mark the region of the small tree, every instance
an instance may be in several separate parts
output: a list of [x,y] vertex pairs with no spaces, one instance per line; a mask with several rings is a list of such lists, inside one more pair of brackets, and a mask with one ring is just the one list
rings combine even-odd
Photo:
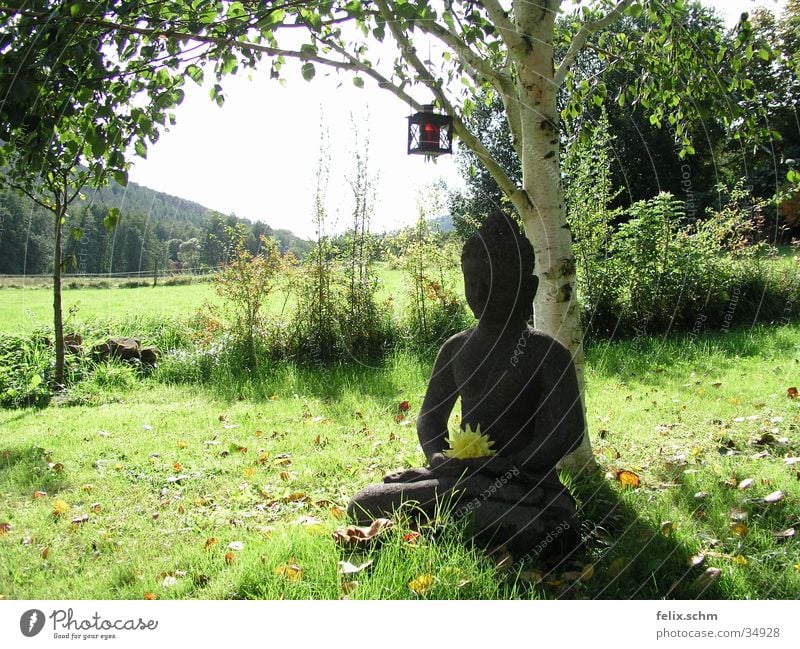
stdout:
[[234,237],[235,243],[229,255],[230,262],[221,270],[216,279],[215,290],[232,312],[231,328],[235,341],[244,345],[245,357],[249,368],[254,369],[258,367],[258,358],[256,341],[258,333],[264,329],[264,308],[276,283],[284,267],[284,260],[280,253],[277,241],[273,239],[262,236],[259,254],[255,255],[248,251],[244,244],[245,237]]

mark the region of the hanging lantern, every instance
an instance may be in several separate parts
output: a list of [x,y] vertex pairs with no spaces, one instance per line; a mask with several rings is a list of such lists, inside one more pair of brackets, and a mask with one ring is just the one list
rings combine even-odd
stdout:
[[452,153],[452,142],[453,126],[452,117],[435,113],[433,105],[425,105],[422,110],[408,117],[408,154],[421,154],[429,157]]

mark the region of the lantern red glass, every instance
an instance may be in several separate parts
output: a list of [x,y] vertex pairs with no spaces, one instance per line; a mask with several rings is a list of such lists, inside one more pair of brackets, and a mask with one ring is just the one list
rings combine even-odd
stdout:
[[452,153],[452,141],[453,125],[451,116],[435,113],[432,105],[425,105],[422,110],[408,117],[408,154],[419,154],[427,156],[435,156]]

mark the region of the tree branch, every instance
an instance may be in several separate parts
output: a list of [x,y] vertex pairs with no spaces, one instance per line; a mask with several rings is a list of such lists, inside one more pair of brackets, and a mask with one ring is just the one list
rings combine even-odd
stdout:
[[491,21],[499,32],[502,39],[509,51],[513,53],[522,45],[524,45],[524,40],[518,31],[505,10],[503,8],[498,0],[479,0],[478,4],[482,5],[486,10]]
[[558,67],[554,76],[554,83],[558,88],[562,85],[570,69],[580,52],[584,47],[590,36],[599,30],[612,24],[621,17],[625,10],[632,2],[632,0],[622,0],[607,14],[598,20],[586,22],[573,38],[568,50]]
[[404,58],[409,62],[416,71],[423,83],[432,91],[447,113],[452,116],[455,131],[464,142],[476,155],[486,167],[500,188],[509,198],[517,209],[523,211],[530,207],[530,199],[525,191],[517,187],[502,167],[478,138],[471,132],[463,121],[457,116],[454,108],[442,89],[441,85],[427,69],[417,55],[415,49],[406,35],[398,26],[387,5],[385,0],[376,0],[376,4],[379,8],[401,50],[404,54]]

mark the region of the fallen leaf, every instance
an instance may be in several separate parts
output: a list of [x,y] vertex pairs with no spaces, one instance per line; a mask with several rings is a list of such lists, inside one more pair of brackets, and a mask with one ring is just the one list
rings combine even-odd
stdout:
[[405,419],[405,415],[402,413],[398,413],[394,418],[395,421],[399,423],[400,422],[401,422]]
[[769,504],[773,504],[779,502],[785,498],[785,492],[778,490],[768,495],[763,498],[763,502]]
[[405,401],[400,402],[398,406],[398,408],[401,412],[405,412],[409,410],[410,409],[410,405],[408,400],[403,400]]
[[224,559],[226,564],[231,565],[235,560],[235,553],[231,551],[228,551],[225,555]]
[[206,550],[208,550],[215,546],[218,542],[218,539],[214,537],[210,537],[205,541],[204,548]]
[[635,473],[631,471],[626,470],[622,470],[617,474],[616,478],[620,484],[624,487],[629,488],[638,488],[641,483],[639,476]]
[[737,488],[740,490],[745,490],[752,486],[754,484],[755,480],[752,478],[748,478],[743,480],[738,484]]
[[300,581],[302,578],[302,568],[291,558],[287,563],[276,567],[273,572],[277,575],[282,576],[290,581]]
[[346,516],[346,511],[337,505],[332,505],[329,509],[330,514],[335,518],[339,520],[343,520]]
[[364,570],[372,565],[373,561],[374,560],[370,560],[363,563],[356,565],[350,562],[346,561],[338,561],[340,575],[351,575],[356,574]]
[[64,464],[59,462],[60,463],[51,463],[48,465],[50,469],[51,470],[56,473],[61,473],[65,470]]
[[688,562],[691,567],[700,567],[705,561],[706,556],[702,553],[698,553],[689,558],[689,562]]
[[421,535],[415,531],[411,531],[403,536],[402,541],[408,544],[416,544]]
[[702,590],[706,589],[718,581],[721,575],[721,570],[713,567],[709,567],[698,577],[694,583],[695,587]]
[[180,462],[176,461],[177,462],[174,462],[172,466],[173,470],[177,473],[181,472],[183,468],[182,464]]
[[33,499],[37,499],[46,498],[47,496],[47,492],[43,491],[35,491],[33,494]]
[[40,551],[40,554],[41,558],[45,560],[49,557],[50,548],[46,546]]
[[620,557],[613,560],[609,566],[608,572],[611,577],[615,577],[622,573],[627,567],[630,563],[629,559],[625,557]]
[[340,528],[334,531],[332,535],[334,541],[338,544],[350,547],[362,548],[367,546],[385,531],[392,528],[394,524],[390,519],[378,518],[369,527],[349,526],[346,528]]
[[188,447],[188,442],[184,440],[179,440],[177,443],[177,447],[180,449],[184,449]]
[[791,466],[795,464],[800,463],[800,456],[796,457],[790,457],[784,458],[784,463],[789,466]]
[[675,524],[671,521],[663,521],[660,526],[660,531],[663,536],[668,537],[674,532],[675,528]]
[[94,488],[94,485],[92,484],[87,483],[82,486],[82,490],[86,493],[90,493]]
[[79,525],[85,523],[89,521],[89,517],[88,514],[84,514],[73,518],[72,517],[71,524],[75,525]]
[[244,477],[248,478],[252,478],[255,474],[255,469],[251,467],[247,467],[244,471]]
[[697,500],[703,500],[708,496],[708,492],[699,491],[701,492],[696,492],[694,495],[694,499]]
[[12,526],[10,523],[6,522],[0,522],[0,536],[3,536],[7,534],[12,530]]
[[793,399],[798,397],[798,391],[797,387],[789,387],[787,390],[787,395],[788,397]]
[[70,505],[61,499],[57,499],[53,504],[53,508],[52,512],[53,516],[58,517],[69,511]]
[[748,564],[748,560],[742,555],[737,555],[732,559],[734,563],[738,565],[743,566]]
[[229,550],[236,551],[241,551],[243,550],[245,546],[243,542],[239,541],[234,541],[230,543],[229,542],[228,548]]
[[795,530],[793,527],[782,531],[776,532],[772,532],[773,537],[783,540],[784,539],[790,538],[795,536]]
[[540,570],[529,570],[520,572],[518,576],[519,580],[529,584],[537,585],[543,581],[544,575]]
[[749,516],[747,511],[739,508],[731,508],[729,511],[729,519],[733,521],[743,521],[747,520]]
[[95,502],[97,503],[92,503],[90,506],[90,511],[93,513],[100,513],[100,512],[102,508],[100,502]]
[[410,581],[408,584],[409,589],[417,595],[424,595],[428,593],[435,583],[435,577],[430,574],[423,574]]
[[745,536],[749,533],[749,528],[744,523],[738,522],[730,523],[730,530],[734,535],[739,536]]
[[157,595],[151,592],[146,592],[144,595],[144,600],[154,600],[158,599]]
[[348,581],[343,580],[341,584],[342,589],[343,593],[343,596],[346,596],[353,592],[358,586],[358,582],[354,580]]
[[290,479],[290,474],[286,471],[281,471],[279,475],[282,480],[287,481]]
[[282,458],[277,458],[274,462],[275,465],[280,466],[287,466],[291,464],[291,460],[288,458],[284,457]]
[[298,502],[303,501],[308,499],[308,496],[303,492],[294,492],[289,494],[282,499],[285,502]]
[[162,585],[163,588],[169,588],[175,585],[177,582],[176,576],[168,575],[163,578]]

